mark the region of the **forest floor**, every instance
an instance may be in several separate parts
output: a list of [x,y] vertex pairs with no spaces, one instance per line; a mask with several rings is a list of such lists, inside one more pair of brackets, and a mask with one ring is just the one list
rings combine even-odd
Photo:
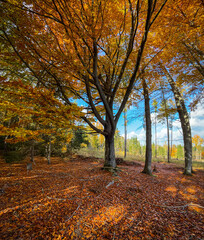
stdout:
[[154,176],[149,176],[141,173],[143,164],[135,162],[119,165],[120,170],[117,175],[101,169],[103,165],[102,159],[84,157],[76,155],[69,159],[52,158],[52,164],[48,165],[45,158],[37,157],[33,170],[27,172],[25,162],[17,164],[7,164],[0,160],[0,239],[17,239],[21,240],[34,239],[104,239],[153,239],[157,240],[162,239],[204,239],[204,171],[196,170],[194,176],[183,176],[183,169],[174,164],[156,163],[156,171]]

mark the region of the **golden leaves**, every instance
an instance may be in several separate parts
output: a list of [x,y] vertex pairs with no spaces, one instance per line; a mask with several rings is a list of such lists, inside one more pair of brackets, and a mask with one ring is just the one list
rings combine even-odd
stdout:
[[11,142],[26,141],[33,139],[38,141],[42,141],[41,136],[43,134],[50,134],[55,133],[55,135],[60,134],[65,134],[68,142],[72,139],[72,133],[67,131],[68,128],[76,128],[73,124],[75,120],[79,120],[80,115],[81,117],[81,108],[74,104],[71,106],[63,104],[55,95],[54,90],[49,90],[45,88],[41,88],[24,83],[20,80],[13,80],[7,81],[3,78],[0,85],[4,87],[4,91],[0,98],[0,107],[2,111],[1,118],[0,129],[1,127],[1,135],[10,136],[7,141]]

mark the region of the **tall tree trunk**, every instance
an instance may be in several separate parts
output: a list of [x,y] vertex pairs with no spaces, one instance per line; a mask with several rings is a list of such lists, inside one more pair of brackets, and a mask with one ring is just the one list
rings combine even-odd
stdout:
[[166,74],[168,81],[171,87],[172,91],[174,95],[175,100],[177,109],[181,123],[181,125],[183,133],[184,147],[185,161],[185,165],[184,174],[187,175],[192,175],[192,139],[190,122],[188,113],[185,105],[184,100],[180,93],[180,92],[173,79],[167,70],[163,65],[162,67],[163,69]]
[[156,110],[155,113],[155,158],[157,158],[157,123]]
[[171,118],[171,146],[170,155],[172,158],[173,148],[173,118]]
[[168,110],[167,108],[167,104],[164,93],[163,86],[161,85],[162,94],[164,105],[165,115],[167,130],[167,162],[170,163],[170,145],[169,130],[169,119],[167,111]]
[[107,134],[106,136],[105,134],[105,154],[104,169],[110,170],[113,169],[113,171],[116,167],[115,152],[114,139],[115,131],[116,127],[111,125],[109,116],[106,112],[106,123],[104,129]]
[[4,140],[4,153],[5,155],[8,151],[8,145],[6,141],[8,138],[8,136],[6,136]]
[[126,158],[127,152],[127,110],[125,107],[124,112],[124,136],[125,134],[124,138],[125,136],[124,143],[124,158]]
[[30,154],[30,161],[34,163],[35,163],[34,160],[34,140],[31,141]]
[[145,112],[146,130],[146,145],[145,162],[145,166],[143,171],[141,172],[151,175],[152,173],[151,167],[152,155],[152,144],[151,127],[151,120],[150,107],[150,103],[149,94],[147,86],[145,79],[142,80],[143,84],[143,88],[145,103]]
[[167,135],[168,147],[167,158],[169,164],[170,162],[170,141],[169,126],[169,119],[167,115],[166,119],[167,129]]
[[158,104],[156,100],[154,98],[153,105],[155,112],[155,158],[157,158],[157,110]]
[[115,154],[114,141],[114,134],[109,134],[111,135],[105,136],[105,158],[104,169],[114,169],[116,166]]

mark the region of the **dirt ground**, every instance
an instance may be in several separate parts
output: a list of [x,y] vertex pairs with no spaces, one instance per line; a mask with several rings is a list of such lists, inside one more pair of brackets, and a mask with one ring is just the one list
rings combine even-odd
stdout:
[[157,163],[153,177],[141,173],[143,167],[141,163],[123,164],[118,166],[120,171],[116,174],[102,170],[103,163],[101,159],[84,157],[75,155],[69,159],[52,158],[52,164],[48,165],[45,159],[41,157],[36,158],[36,163],[31,171],[27,172],[26,167],[26,162],[18,164],[6,164],[1,159],[0,176],[0,239],[17,239],[21,240],[36,239],[112,239],[156,239],[177,239],[181,240],[198,239],[204,239],[204,171],[198,169],[193,176],[183,176],[183,169],[172,164]]

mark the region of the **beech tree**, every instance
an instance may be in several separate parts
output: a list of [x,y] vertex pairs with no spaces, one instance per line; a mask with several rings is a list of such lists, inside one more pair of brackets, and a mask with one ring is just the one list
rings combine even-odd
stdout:
[[[76,128],[73,124],[74,120],[76,126],[76,118],[72,115],[76,113],[76,109],[70,106],[66,106],[56,99],[51,92],[46,89],[33,87],[14,78],[9,80],[5,77],[0,80],[1,88],[0,93],[0,109],[2,114],[0,114],[0,134],[4,139],[4,144],[6,147],[8,143],[20,143],[24,146],[30,146],[30,158],[31,162],[34,162],[34,150],[36,143],[47,143],[47,158],[49,165],[51,162],[50,158],[51,152],[51,140],[55,140],[57,136],[63,136],[66,143],[70,142],[72,138],[72,134],[71,129]],[[5,149],[4,155],[8,155],[7,149]],[[66,125],[66,128],[63,126]]]
[[124,111],[124,158],[126,158],[127,154],[127,121],[128,123],[127,118],[127,108],[125,108]]
[[162,119],[165,118],[167,131],[167,160],[169,164],[170,162],[170,132],[169,115],[170,115],[168,109],[169,111],[169,108],[167,100],[164,93],[164,87],[162,82],[161,84],[162,101],[161,104],[160,113],[158,114],[158,118]]
[[147,84],[144,78],[142,78],[143,91],[145,104],[145,114],[146,138],[146,145],[145,162],[145,166],[143,171],[141,172],[151,175],[152,173],[151,167],[152,157],[152,138],[151,125],[151,121],[150,104],[149,92],[148,89]]
[[175,98],[176,106],[181,123],[184,141],[185,165],[184,174],[191,175],[192,173],[192,143],[191,128],[187,106],[181,93],[181,90],[185,87],[190,90],[186,93],[191,97],[194,96],[194,100],[190,103],[191,107],[196,107],[196,105],[203,97],[203,69],[202,65],[203,53],[202,49],[203,47],[202,35],[203,29],[203,2],[197,0],[193,1],[187,0],[188,1],[180,0],[174,5],[175,1],[169,0],[160,19],[165,27],[163,31],[155,32],[155,34],[159,34],[158,38],[160,42],[167,42],[165,47],[156,60],[161,71],[161,75],[165,75],[168,81]]
[[155,130],[155,158],[157,158],[157,117],[158,103],[156,99],[154,99],[153,102],[153,104],[152,104],[154,108],[155,120],[154,118]]
[[185,161],[185,165],[184,174],[189,175],[193,174],[192,173],[192,139],[190,122],[189,115],[183,98],[173,78],[166,68],[162,65],[160,64],[161,67],[166,75],[168,81],[171,87],[172,91],[174,95],[175,100],[177,109],[181,123],[182,130],[183,134],[184,145]]
[[[87,107],[87,113],[80,117],[95,131],[105,136],[105,168],[116,168],[114,144],[114,137],[117,123],[134,86],[138,74],[143,52],[147,41],[147,37],[151,27],[164,7],[166,0],[130,1],[132,0],[115,1],[97,0],[93,1],[73,0],[68,1],[60,0],[30,0],[17,2],[9,0],[4,0],[1,6],[1,35],[4,40],[9,43],[13,50],[35,78],[38,84],[53,89],[57,97],[66,105],[73,105],[72,98],[81,99]],[[118,103],[117,94],[123,84],[126,80],[126,88],[118,110],[114,110],[115,103]],[[92,122],[98,120],[103,127],[102,130],[96,127]]]

